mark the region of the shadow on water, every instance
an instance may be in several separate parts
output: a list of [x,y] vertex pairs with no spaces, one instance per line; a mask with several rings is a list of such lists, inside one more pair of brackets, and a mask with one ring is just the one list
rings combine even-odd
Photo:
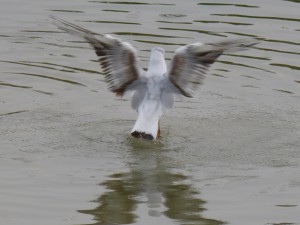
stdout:
[[170,220],[170,224],[175,221],[180,224],[197,224],[216,225],[225,224],[224,222],[212,219],[205,218],[201,214],[205,209],[204,207],[205,201],[199,198],[199,191],[194,188],[190,177],[181,173],[175,172],[169,165],[168,160],[163,154],[165,145],[161,142],[147,142],[136,140],[128,140],[132,160],[127,163],[129,172],[125,172],[113,173],[103,182],[99,185],[105,187],[106,191],[93,201],[99,206],[90,210],[79,210],[80,213],[94,215],[95,225],[110,224],[127,224],[138,223],[138,220],[145,221],[154,219],[158,223]]

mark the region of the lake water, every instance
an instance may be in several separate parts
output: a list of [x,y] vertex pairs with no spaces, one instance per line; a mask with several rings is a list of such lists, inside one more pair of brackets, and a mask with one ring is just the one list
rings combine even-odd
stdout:
[[[239,1],[169,0],[145,1],[57,0],[46,1],[34,0],[1,0],[0,21],[0,225],[24,225],[127,224],[150,225],[156,224],[209,225],[257,225],[300,224],[300,39],[299,0],[247,0]],[[131,139],[129,135],[137,115],[130,107],[130,98],[118,98],[108,91],[94,53],[86,43],[57,29],[48,18],[50,14],[97,32],[110,34],[127,41],[137,48],[144,67],[146,68],[151,47],[158,46],[165,48],[167,60],[179,46],[199,41],[209,42],[242,37],[255,37],[261,40],[260,44],[248,51],[221,56],[211,69],[195,99],[176,98],[175,107],[161,119],[162,137],[153,143]]]

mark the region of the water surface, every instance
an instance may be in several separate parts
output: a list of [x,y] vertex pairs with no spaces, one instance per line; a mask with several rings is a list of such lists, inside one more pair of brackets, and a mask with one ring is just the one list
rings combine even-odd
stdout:
[[[178,0],[142,1],[88,1],[84,0],[64,1],[3,0],[1,4],[0,25],[0,172],[0,223],[8,225],[99,224],[204,224],[211,225],[300,224],[299,208],[300,204],[300,138],[299,13],[299,1],[267,0],[257,1],[182,1]],[[130,108],[130,98],[118,98],[108,91],[94,53],[86,43],[59,30],[52,24],[49,15],[54,15],[99,33],[108,33],[129,42],[138,49],[143,67],[147,67],[149,53],[152,47],[161,45],[166,51],[167,61],[178,47],[195,42],[209,42],[242,37],[254,37],[262,41],[255,48],[248,51],[224,55],[213,65],[195,99],[177,98],[173,109],[161,121],[162,137],[153,143],[130,139],[129,134],[137,114]]]

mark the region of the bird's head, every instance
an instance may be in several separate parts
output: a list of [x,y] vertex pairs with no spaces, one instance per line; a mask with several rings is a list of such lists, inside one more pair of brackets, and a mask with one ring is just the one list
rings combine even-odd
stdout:
[[164,49],[160,47],[154,47],[153,49],[152,47],[151,54],[160,54],[164,55],[165,53]]
[[167,69],[164,57],[164,53],[165,53],[164,49],[160,47],[154,47],[151,51],[150,61],[149,64],[148,71],[151,71],[151,74],[160,75],[166,73]]

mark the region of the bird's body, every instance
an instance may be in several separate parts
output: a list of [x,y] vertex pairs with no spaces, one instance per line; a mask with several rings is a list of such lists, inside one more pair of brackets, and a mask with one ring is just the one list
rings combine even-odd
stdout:
[[[164,57],[164,50],[159,47],[152,48],[150,60],[147,72],[145,73],[146,81],[145,89],[141,91],[145,94],[136,91],[135,95],[143,97],[140,103],[137,108],[138,116],[137,120],[131,132],[132,135],[137,138],[150,139],[156,139],[159,135],[160,130],[159,123],[160,118],[166,110],[167,106],[162,103],[166,102],[165,98],[169,97],[172,101],[174,97],[170,94],[164,91],[167,70],[167,66]],[[133,101],[135,100],[133,97]]]
[[136,49],[128,43],[120,40],[108,35],[103,35],[95,33],[63,20],[59,19],[55,17],[51,17],[59,28],[67,32],[84,38],[94,49],[99,58],[99,61],[105,75],[106,82],[108,83],[109,90],[122,97],[126,92],[133,92],[132,103],[132,108],[138,112],[138,117],[130,134],[135,137],[150,140],[156,139],[160,133],[159,123],[161,116],[165,113],[167,109],[172,108],[174,101],[174,95],[182,95],[186,97],[192,97],[194,93],[200,85],[210,65],[223,53],[228,52],[243,50],[256,44],[256,40],[252,39],[240,39],[206,44],[196,43],[180,47],[176,50],[168,68],[164,57],[164,50],[160,47],[154,47],[151,52],[148,70],[144,71],[138,62]]

